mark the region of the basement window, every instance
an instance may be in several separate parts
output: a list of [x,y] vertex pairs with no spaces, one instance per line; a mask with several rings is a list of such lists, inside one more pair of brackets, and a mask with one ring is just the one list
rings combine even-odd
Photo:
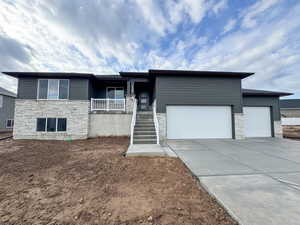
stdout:
[[65,118],[37,118],[37,122],[36,131],[39,132],[66,132],[67,128],[67,119]]
[[9,119],[7,120],[6,121],[6,128],[13,128],[14,124],[14,120],[13,119]]

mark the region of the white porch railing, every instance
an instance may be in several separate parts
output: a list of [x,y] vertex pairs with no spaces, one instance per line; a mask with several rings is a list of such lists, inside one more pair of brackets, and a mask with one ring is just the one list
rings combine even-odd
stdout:
[[131,130],[130,141],[131,146],[133,143],[134,129],[136,121],[136,117],[137,107],[137,103],[136,99],[134,99],[133,106],[133,111],[131,125]]
[[99,99],[91,98],[91,111],[113,111],[115,110],[120,111],[124,111],[126,110],[125,99]]
[[300,118],[282,118],[282,125],[300,125]]
[[153,110],[153,116],[155,128],[157,140],[158,141],[156,141],[158,145],[159,143],[159,123],[157,118],[156,109],[156,98],[153,103],[153,108],[152,106]]

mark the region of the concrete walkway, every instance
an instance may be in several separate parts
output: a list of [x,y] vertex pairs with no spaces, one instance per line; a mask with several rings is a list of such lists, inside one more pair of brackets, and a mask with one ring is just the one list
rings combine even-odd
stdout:
[[199,179],[201,184],[215,197],[241,225],[280,225],[284,224],[295,225],[300,225],[300,141],[275,138],[267,138],[263,139],[227,140],[187,140],[169,141],[169,145],[189,168]]
[[126,153],[126,156],[164,156],[177,157],[177,155],[168,147],[162,147],[161,145],[155,144],[132,144],[134,145],[130,145]]

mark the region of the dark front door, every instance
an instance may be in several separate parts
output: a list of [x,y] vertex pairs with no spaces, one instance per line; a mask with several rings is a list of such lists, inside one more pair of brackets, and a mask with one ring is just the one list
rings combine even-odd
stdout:
[[138,100],[139,106],[139,110],[145,111],[149,110],[149,93],[145,92],[144,92],[140,94],[139,97],[139,102]]

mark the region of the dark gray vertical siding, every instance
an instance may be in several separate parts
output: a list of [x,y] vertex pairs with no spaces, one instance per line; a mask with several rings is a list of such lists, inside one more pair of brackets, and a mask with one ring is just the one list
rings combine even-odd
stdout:
[[37,97],[37,79],[35,78],[19,78],[18,83],[18,98],[21,99],[36,99]]
[[89,80],[87,79],[78,79],[72,78],[71,80],[70,78],[69,99],[72,100],[88,100],[89,98]]
[[0,131],[2,131],[6,130],[6,120],[9,119],[14,119],[14,112],[15,98],[3,95],[3,105],[1,109],[0,107]]
[[[69,99],[72,100],[89,100],[89,96],[88,79],[73,78],[69,78]],[[39,78],[19,78],[18,87],[18,98],[21,99],[37,99],[38,79]]]
[[281,118],[279,104],[279,98],[274,96],[275,97],[269,96],[244,96],[243,99],[243,105],[246,106],[264,106],[273,107],[271,108],[272,112],[272,117],[275,121],[279,121]]
[[155,93],[157,101],[157,112],[162,113],[166,113],[166,105],[229,105],[233,106],[233,111],[237,113],[242,112],[241,80],[240,78],[231,78],[209,77],[190,77],[184,76],[180,77],[168,76],[161,76],[156,78],[156,84]]

